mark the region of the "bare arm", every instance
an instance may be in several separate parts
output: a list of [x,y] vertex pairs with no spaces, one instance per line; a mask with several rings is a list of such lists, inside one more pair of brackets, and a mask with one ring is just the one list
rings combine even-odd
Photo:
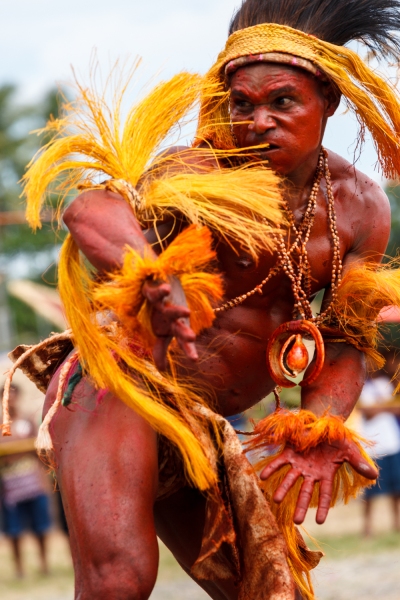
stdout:
[[[335,415],[341,416],[347,419],[354,407],[360,395],[366,376],[365,356],[353,347],[344,343],[325,343],[326,355],[325,363],[321,374],[313,384],[302,389],[302,408],[310,410],[318,416],[327,411]],[[387,197],[381,188],[376,184],[372,184],[363,194],[363,203],[369,207],[372,213],[369,221],[362,221],[362,229],[356,233],[353,246],[344,258],[343,265],[344,273],[352,267],[355,263],[372,262],[380,263],[387,246],[390,233],[390,209]],[[331,302],[331,296],[329,288],[325,294],[321,311]]]
[[[64,213],[64,221],[79,248],[93,266],[101,272],[108,273],[122,266],[125,248],[128,245],[142,254],[156,258],[156,254],[148,242],[127,202],[118,195],[107,191],[97,190],[84,193],[77,197]],[[186,355],[193,360],[197,360],[197,352],[194,344],[195,336],[190,327],[189,317],[190,313],[183,293],[178,281],[172,279],[167,282],[145,282],[142,293],[153,306],[153,314],[152,325],[157,341],[153,351],[156,366],[162,371],[167,367],[166,354],[170,341],[175,337]]]
[[122,266],[125,247],[128,245],[141,253],[145,250],[156,257],[149,245],[135,217],[127,202],[118,195],[105,190],[96,190],[83,193],[75,199],[65,212],[63,218],[70,232],[80,249],[94,267],[102,272],[110,272]]
[[[343,462],[347,462],[359,473],[372,480],[377,477],[377,472],[361,455],[356,445],[343,440],[334,444],[322,443],[303,455],[295,451],[290,447],[286,447],[282,454],[263,470],[260,477],[264,480],[287,463],[292,467],[275,493],[274,500],[278,503],[282,502],[287,492],[299,478],[304,477],[294,516],[295,523],[299,524],[303,522],[309,506],[315,485],[318,481],[320,485],[319,505],[316,520],[320,524],[325,521],[330,507],[334,477]],[[319,416],[327,412],[347,419],[359,398],[366,377],[365,356],[355,348],[344,343],[326,343],[326,357],[322,372],[313,384],[302,389],[301,407]],[[354,246],[346,256],[344,262],[344,269],[349,269],[354,262],[373,261],[379,263],[386,248],[390,232],[390,212],[387,198],[381,189],[374,185],[365,193],[364,202],[374,206],[373,219],[369,222],[363,222],[363,229],[355,237]],[[329,289],[325,296],[322,310],[330,301]]]

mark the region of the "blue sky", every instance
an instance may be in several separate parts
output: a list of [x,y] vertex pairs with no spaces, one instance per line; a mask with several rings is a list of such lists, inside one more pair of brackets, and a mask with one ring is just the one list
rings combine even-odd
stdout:
[[[1,25],[0,48],[0,83],[13,82],[19,85],[21,100],[34,100],[40,98],[44,91],[57,83],[63,83],[71,80],[71,64],[76,70],[81,80],[87,78],[91,58],[95,49],[104,74],[117,59],[129,60],[140,54],[143,58],[144,72],[151,76],[157,73],[164,78],[182,70],[205,72],[223,47],[226,40],[229,19],[241,0],[69,0],[65,3],[58,0],[0,0],[0,21]],[[352,161],[357,129],[355,119],[350,115],[339,114],[330,120],[324,145]],[[362,159],[357,163],[358,168],[379,181],[380,174],[372,169],[376,158],[372,143],[367,141]]]

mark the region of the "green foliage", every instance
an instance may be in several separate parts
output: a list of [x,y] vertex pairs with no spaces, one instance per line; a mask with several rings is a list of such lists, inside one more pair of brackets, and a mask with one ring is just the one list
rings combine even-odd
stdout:
[[306,538],[308,546],[313,550],[322,550],[328,559],[337,559],[368,554],[376,555],[381,552],[396,551],[400,550],[400,537],[398,532],[392,531],[379,534],[367,539],[358,534],[319,536],[317,545],[312,538]]
[[17,210],[24,207],[22,201],[19,197],[21,193],[21,187],[18,183],[24,172],[26,166],[43,143],[41,137],[34,133],[29,135],[32,131],[42,128],[52,115],[55,119],[59,114],[58,93],[52,89],[39,104],[22,105],[17,102],[17,88],[13,85],[7,84],[0,87],[0,211],[11,210]]
[[6,254],[14,254],[21,251],[32,253],[45,249],[51,248],[56,244],[61,244],[66,235],[66,230],[56,230],[50,223],[44,223],[42,228],[35,233],[30,228],[27,224],[15,225],[9,225],[2,228],[2,232],[1,251]]
[[395,184],[390,183],[385,190],[388,196],[391,208],[391,233],[386,254],[390,257],[394,257],[399,254],[400,246],[400,186]]
[[[18,89],[12,84],[0,85],[0,212],[4,213],[24,210],[20,181],[27,165],[42,145],[48,141],[43,135],[35,132],[45,126],[48,120],[59,116],[59,93],[55,90],[50,90],[38,104],[22,104],[18,102]],[[27,224],[21,222],[2,226],[0,221],[0,261],[7,273],[7,265],[13,264],[12,260],[17,256],[22,257],[32,271],[30,278],[34,279],[37,274],[34,270],[35,258],[38,252],[46,252],[62,242],[66,234],[64,230],[58,230],[56,225],[44,223],[43,228],[36,233],[32,232]],[[39,317],[24,303],[9,296],[7,302],[13,334],[15,341],[29,343],[49,333],[55,327]],[[43,284],[49,281],[49,272],[44,278],[39,278],[39,282]],[[54,286],[54,268],[50,278]]]
[[[45,141],[42,136],[30,132],[43,128],[51,116],[57,118],[59,114],[59,101],[58,92],[54,90],[50,91],[38,105],[19,105],[16,100],[18,90],[12,85],[3,85],[0,89],[0,211],[16,211],[25,209],[21,197],[22,188],[19,182],[25,170],[26,166]],[[31,232],[27,225],[4,225],[1,230],[0,247],[0,253],[5,254],[14,253],[20,251],[33,252],[46,247],[53,246],[57,239],[57,235],[50,226],[46,226],[36,235]],[[58,237],[61,242],[65,236],[65,232],[59,232]]]

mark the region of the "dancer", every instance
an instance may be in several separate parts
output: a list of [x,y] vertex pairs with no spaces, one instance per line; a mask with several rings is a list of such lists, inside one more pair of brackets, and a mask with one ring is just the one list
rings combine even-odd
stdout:
[[[399,1],[361,0],[356,3],[328,0],[246,0],[233,18],[226,47],[204,80],[184,74],[161,86],[130,112],[122,137],[117,133],[118,113],[109,127],[102,100],[81,89],[93,120],[67,133],[68,119],[51,126],[60,133],[30,167],[25,178],[29,221],[36,227],[44,191],[62,171],[69,173],[67,185],[80,183],[86,189],[65,211],[64,220],[71,234],[64,247],[60,267],[60,291],[72,330],[30,349],[17,349],[12,357],[43,389],[48,386],[40,446],[52,450],[69,526],[76,576],[76,598],[148,598],[156,580],[158,558],[157,533],[180,563],[213,599],[293,600],[297,586],[304,598],[314,598],[309,573],[321,556],[307,550],[293,523],[303,523],[309,504],[318,505],[317,521],[323,524],[332,503],[341,495],[346,499],[376,478],[377,472],[355,436],[344,424],[360,394],[366,373],[366,356],[378,359],[375,319],[383,305],[400,303],[399,273],[391,269],[376,270],[389,238],[390,214],[387,198],[377,184],[321,145],[327,120],[335,112],[342,94],[374,139],[385,176],[398,175],[400,110],[396,91],[344,45],[354,39],[362,39],[376,55],[398,54]],[[223,417],[246,410],[275,389],[278,412],[258,424],[248,446],[252,449],[278,448],[277,454],[260,462],[262,484],[243,455],[234,431]],[[198,135],[192,149],[175,148],[154,156],[156,146],[201,93]],[[303,371],[302,408],[296,415],[279,408],[279,386],[293,386],[293,376]],[[314,338],[317,353],[309,367],[302,336]],[[310,301],[321,290],[326,290],[320,316],[312,314]],[[98,185],[87,179],[96,169],[112,178]],[[276,210],[282,196],[283,214]]]

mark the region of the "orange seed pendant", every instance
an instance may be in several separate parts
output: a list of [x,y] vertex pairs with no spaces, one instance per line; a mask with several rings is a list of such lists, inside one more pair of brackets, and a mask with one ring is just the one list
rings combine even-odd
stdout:
[[309,354],[300,334],[297,334],[296,337],[295,342],[286,357],[286,363],[289,368],[295,376],[299,375],[303,371],[305,370],[308,364],[309,358]]
[[312,384],[319,375],[323,367],[325,356],[324,342],[321,334],[316,325],[309,321],[305,320],[295,320],[282,324],[274,331],[269,340],[266,353],[267,365],[271,377],[278,386],[288,388],[295,387],[297,384],[286,377],[295,378],[307,368],[309,360],[309,355],[302,338],[305,335],[312,338],[315,343],[315,356],[311,369],[299,384],[302,387]]

